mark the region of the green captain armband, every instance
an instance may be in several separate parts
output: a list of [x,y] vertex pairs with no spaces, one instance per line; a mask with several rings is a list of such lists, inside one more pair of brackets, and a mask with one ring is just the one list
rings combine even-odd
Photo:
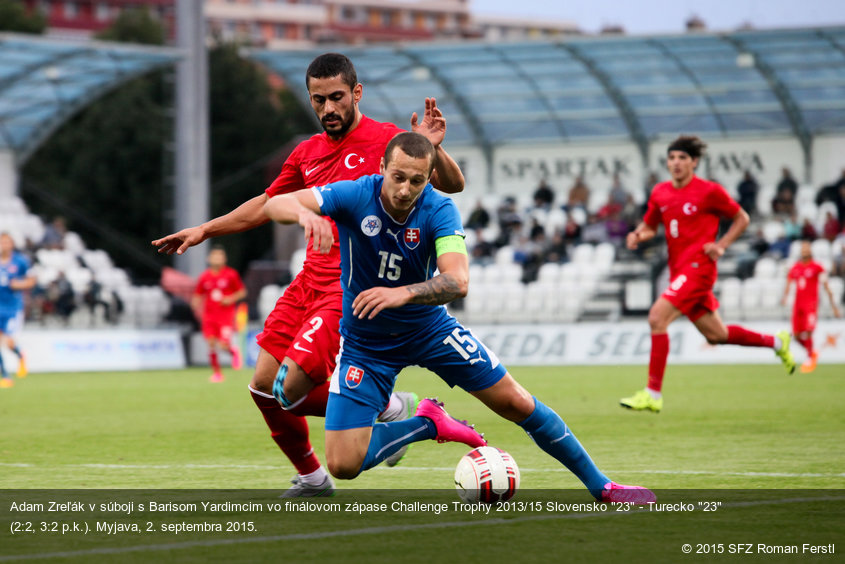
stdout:
[[439,258],[442,254],[454,252],[468,255],[464,238],[464,237],[457,235],[451,235],[445,236],[436,239],[435,243],[436,254]]

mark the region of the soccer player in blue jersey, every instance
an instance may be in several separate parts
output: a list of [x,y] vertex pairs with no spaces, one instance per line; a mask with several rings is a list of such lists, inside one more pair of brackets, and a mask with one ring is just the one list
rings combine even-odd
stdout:
[[[433,146],[424,136],[406,131],[390,140],[380,166],[381,174],[272,197],[265,206],[265,213],[276,222],[301,224],[315,249],[327,252],[333,241],[331,226],[321,215],[329,216],[337,224],[340,240],[343,299],[340,357],[331,381],[326,417],[326,454],[330,472],[337,478],[350,479],[376,465],[405,444],[422,440],[457,441],[475,447],[487,444],[473,428],[450,417],[439,402],[429,399],[421,401],[414,417],[402,421],[376,424],[376,417],[385,407],[400,369],[415,364],[436,372],[450,386],[458,385],[503,417],[520,425],[539,446],[570,469],[599,501],[646,503],[656,500],[654,494],[645,488],[618,485],[601,473],[561,417],[526,391],[501,365],[496,356],[445,310],[445,304],[468,293],[468,259],[460,217],[453,201],[433,190],[429,182],[435,155]],[[278,376],[273,394],[284,404],[287,390],[283,376]]]
[[[21,378],[26,376],[27,370],[24,356],[14,340],[14,336],[23,324],[23,311],[24,307],[22,291],[30,289],[35,285],[36,279],[28,275],[29,263],[26,257],[16,251],[14,241],[9,233],[3,231],[0,235],[0,346],[6,345],[18,358],[19,362],[17,376]],[[8,388],[15,384],[7,372],[0,352],[0,388]]]

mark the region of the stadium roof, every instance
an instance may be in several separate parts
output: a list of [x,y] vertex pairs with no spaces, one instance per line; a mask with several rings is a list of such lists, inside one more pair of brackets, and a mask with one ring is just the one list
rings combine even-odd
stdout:
[[[509,43],[406,44],[394,46],[336,47],[352,58],[366,91],[361,108],[371,118],[406,125],[413,110],[421,113],[423,96],[435,96],[448,119],[448,142],[479,146],[488,153],[495,146],[529,142],[582,142],[617,140],[633,140],[645,156],[650,139],[684,132],[726,137],[780,134],[799,137],[807,153],[813,134],[845,131],[845,27],[639,37],[601,37]],[[304,71],[314,56],[330,49],[291,52],[255,51],[250,56],[282,75],[305,101]]]
[[67,119],[92,100],[127,80],[177,61],[178,53],[171,49],[122,45],[98,42],[70,43],[51,40],[36,36],[13,34],[0,34],[0,150],[11,150],[15,155],[19,163],[25,161],[48,136]]

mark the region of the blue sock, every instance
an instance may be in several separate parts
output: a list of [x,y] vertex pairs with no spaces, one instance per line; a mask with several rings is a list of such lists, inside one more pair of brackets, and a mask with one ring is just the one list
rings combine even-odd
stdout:
[[8,377],[4,364],[2,357],[2,351],[0,351],[0,378],[4,378]]
[[10,350],[19,358],[23,357],[22,356],[22,354],[20,351],[18,346],[16,344],[16,346],[11,348]]
[[563,464],[581,480],[595,498],[600,498],[604,485],[611,481],[596,466],[589,455],[558,414],[535,398],[535,408],[531,415],[519,424],[539,447]]
[[361,472],[375,466],[407,444],[424,440],[436,438],[436,429],[432,421],[425,417],[415,416],[405,420],[386,423],[376,423],[373,427],[372,435],[364,461],[361,468]]

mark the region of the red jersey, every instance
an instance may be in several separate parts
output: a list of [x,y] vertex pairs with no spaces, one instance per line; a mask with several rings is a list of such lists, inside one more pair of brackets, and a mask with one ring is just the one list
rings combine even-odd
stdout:
[[796,281],[796,292],[794,306],[794,310],[803,310],[816,311],[818,307],[818,289],[820,277],[824,274],[825,270],[821,265],[811,260],[808,264],[800,261],[793,265],[788,274],[788,279]]
[[[285,162],[279,175],[265,191],[269,197],[339,181],[356,179],[362,176],[379,173],[380,162],[389,141],[403,130],[392,124],[378,122],[363,115],[358,126],[337,142],[324,133],[315,135],[299,144]],[[312,249],[312,245],[308,245],[303,274],[309,278],[312,287],[335,290],[339,284],[340,274],[340,257],[337,228],[333,226],[334,242],[330,253],[322,254]]]
[[241,278],[236,270],[225,265],[220,271],[216,273],[210,269],[205,270],[200,276],[196,285],[195,294],[205,296],[203,312],[203,318],[226,319],[234,316],[236,304],[223,305],[221,301],[223,297],[231,295],[240,290],[244,287]]
[[684,268],[699,268],[702,275],[709,274],[715,275],[717,264],[705,254],[703,247],[707,242],[714,242],[718,232],[719,221],[721,217],[733,218],[741,207],[730,196],[721,185],[695,177],[685,186],[674,188],[670,180],[656,185],[648,201],[648,207],[643,221],[652,228],[656,230],[658,223],[663,222],[667,242],[670,273],[673,277]]

